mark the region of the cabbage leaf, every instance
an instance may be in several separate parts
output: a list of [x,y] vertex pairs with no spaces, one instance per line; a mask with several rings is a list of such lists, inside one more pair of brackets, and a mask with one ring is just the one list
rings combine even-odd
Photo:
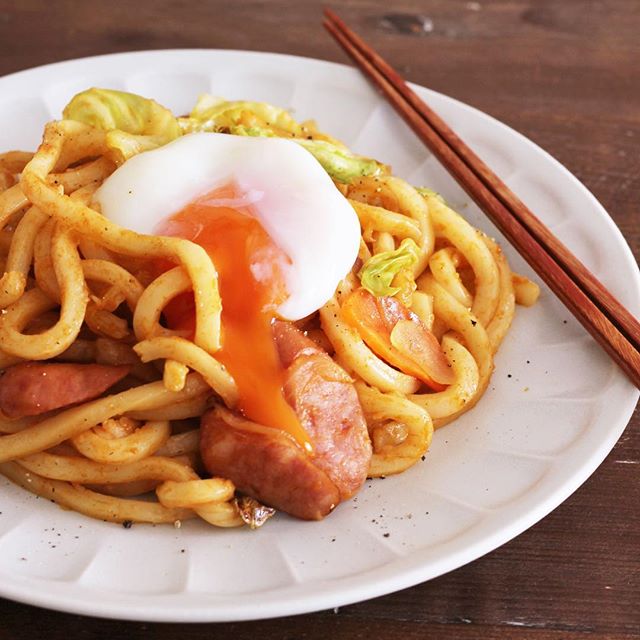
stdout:
[[391,287],[394,277],[403,270],[411,267],[419,260],[420,250],[414,240],[408,238],[403,240],[398,248],[393,251],[382,252],[373,256],[364,264],[359,273],[362,286],[375,296],[392,296],[401,291],[400,287]]
[[426,198],[432,197],[438,200],[444,204],[446,204],[446,202],[442,195],[435,191],[429,188],[425,187],[415,187],[416,191],[421,195]]
[[[201,96],[188,117],[179,119],[179,123],[185,133],[200,131],[209,131],[235,133],[233,129],[240,126],[248,127],[252,125],[267,132],[271,129],[271,135],[278,135],[273,129],[278,129],[295,136],[303,133],[302,128],[285,109],[261,102],[243,101],[229,101],[206,94]],[[235,135],[243,135],[241,132]]]
[[293,140],[309,151],[323,167],[331,177],[339,182],[348,183],[359,177],[384,175],[388,173],[388,168],[374,159],[362,156],[355,155],[345,148],[324,140],[304,139]]
[[347,148],[336,141],[317,139],[305,135],[305,130],[286,110],[266,103],[245,101],[228,101],[208,95],[203,95],[188,117],[178,119],[183,132],[209,131],[257,137],[285,137],[299,144],[312,154],[332,178],[340,182],[347,183],[358,177],[380,175],[388,173],[387,167],[373,159],[353,154]]
[[92,88],[74,96],[62,113],[64,118],[84,123],[107,132],[106,141],[113,154],[115,161],[120,163],[138,153],[161,146],[179,137],[182,132],[177,120],[171,111],[154,101],[135,94],[107,89]]
[[388,174],[388,168],[373,159],[354,154],[338,141],[316,139],[284,109],[267,103],[250,101],[229,101],[207,94],[201,96],[188,116],[176,118],[170,111],[153,100],[130,93],[107,89],[92,88],[76,95],[64,109],[63,116],[106,131],[106,141],[114,159],[119,164],[141,152],[159,147],[187,133],[202,132],[215,132],[257,137],[281,137],[293,140],[311,153],[333,179],[347,184],[357,177]]

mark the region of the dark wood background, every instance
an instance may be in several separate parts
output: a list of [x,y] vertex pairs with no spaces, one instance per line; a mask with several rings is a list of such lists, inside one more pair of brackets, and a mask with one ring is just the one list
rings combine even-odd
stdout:
[[[486,111],[528,136],[565,164],[598,198],[614,218],[638,258],[640,246],[640,0],[403,0],[343,0],[329,3],[410,79],[455,97]],[[305,638],[466,639],[640,639],[640,416],[637,410],[625,434],[595,475],[567,501],[532,529],[485,557],[438,579],[385,597],[331,611],[270,621],[212,625],[161,625],[102,620],[51,612],[0,599],[0,638],[173,638],[293,639]],[[118,51],[181,47],[232,48],[282,52],[345,62],[345,58],[321,28],[321,4],[315,1],[170,0],[100,1],[0,0],[0,75],[59,60]]]

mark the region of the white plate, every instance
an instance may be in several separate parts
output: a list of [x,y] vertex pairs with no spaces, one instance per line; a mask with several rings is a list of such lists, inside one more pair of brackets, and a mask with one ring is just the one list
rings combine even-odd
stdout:
[[[594,471],[619,438],[632,413],[639,394],[544,286],[542,299],[533,309],[521,309],[498,357],[496,371],[487,394],[472,412],[436,434],[426,460],[400,476],[367,483],[356,499],[343,505],[322,523],[304,523],[279,515],[261,530],[216,530],[200,522],[187,522],[181,529],[136,525],[129,530],[64,511],[0,479],[0,595],[40,606],[100,616],[161,621],[223,621],[279,616],[334,607],[384,594],[433,578],[473,560],[519,534],[560,504]],[[298,119],[314,117],[321,127],[360,151],[392,164],[397,175],[438,190],[476,225],[496,233],[460,189],[356,71],[340,65],[282,55],[227,51],[181,51],[121,54],[55,64],[0,79],[0,148],[35,148],[45,122],[56,117],[74,93],[91,86],[118,88],[150,95],[178,112],[186,112],[200,93],[207,91],[231,98],[262,100],[293,108]],[[419,92],[576,253],[636,314],[640,305],[640,280],[635,262],[621,234],[596,200],[565,168],[527,139],[483,113],[437,93],[420,88]],[[514,251],[503,245],[514,266],[523,273],[531,273]]]

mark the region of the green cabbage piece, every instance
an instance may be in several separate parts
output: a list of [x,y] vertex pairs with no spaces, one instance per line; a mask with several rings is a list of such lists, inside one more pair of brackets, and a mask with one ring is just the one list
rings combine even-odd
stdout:
[[415,187],[416,191],[424,197],[432,197],[438,200],[444,204],[446,204],[446,202],[442,195],[431,189],[426,187]]
[[260,137],[277,137],[283,131],[291,135],[291,139],[302,146],[314,156],[332,178],[340,182],[347,183],[358,177],[388,174],[388,168],[373,159],[353,154],[340,143],[304,138],[304,128],[284,109],[266,103],[249,101],[229,101],[206,94],[200,97],[189,116],[177,118],[167,109],[153,100],[130,93],[106,89],[93,88],[76,95],[64,109],[63,116],[67,119],[79,121],[107,132],[106,141],[114,156],[116,162],[120,163],[141,152],[159,147],[187,133],[200,132],[220,132],[236,135]]
[[358,274],[361,280],[361,285],[375,296],[392,296],[399,292],[400,288],[390,286],[394,278],[401,270],[412,267],[418,260],[420,256],[420,249],[413,239],[404,239],[396,250],[379,253],[368,260],[363,266]]
[[63,111],[64,118],[84,123],[107,132],[106,141],[109,148],[113,151],[116,161],[121,162],[143,151],[159,147],[181,136],[182,132],[179,123],[171,111],[152,100],[130,93],[106,89],[93,88],[75,95]]
[[[229,101],[206,94],[201,96],[188,117],[179,119],[180,125],[185,133],[197,131],[220,131],[232,133],[234,127],[242,126],[241,119],[243,112],[248,112],[256,116],[266,124],[267,128],[274,127],[285,130],[293,135],[302,135],[302,128],[286,110],[266,103],[249,101]],[[272,131],[271,135],[275,135]]]
[[353,154],[347,149],[336,145],[330,142],[322,140],[297,139],[293,140],[301,145],[311,153],[333,179],[343,183],[349,183],[358,177],[383,175],[389,172],[387,168],[374,159]]
[[[273,129],[283,130],[291,134],[291,140],[301,145],[314,156],[332,178],[340,182],[347,183],[358,177],[382,175],[388,172],[387,168],[373,159],[355,155],[339,143],[294,136],[304,136],[304,130],[286,110],[266,103],[245,101],[228,101],[208,95],[203,95],[187,118],[179,118],[180,126],[185,133],[200,131],[224,132],[229,134],[262,137],[274,137],[278,135]],[[257,116],[257,123],[245,124],[247,113]]]

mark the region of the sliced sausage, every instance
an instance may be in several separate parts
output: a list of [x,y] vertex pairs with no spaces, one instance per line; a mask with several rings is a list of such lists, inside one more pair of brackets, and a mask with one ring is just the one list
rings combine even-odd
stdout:
[[37,415],[56,409],[90,400],[99,396],[129,373],[131,367],[89,364],[42,363],[30,362],[11,366],[0,378],[0,411],[9,418],[16,418]]
[[241,492],[254,497],[264,503],[303,519],[318,520],[328,514],[340,501],[339,491],[327,474],[314,464],[311,457],[286,433],[277,429],[260,425],[239,417],[220,407],[216,407],[205,414],[201,422],[201,454],[205,467],[210,473],[231,479]]
[[274,336],[285,371],[285,395],[306,431],[314,447],[313,455],[307,454],[294,439],[282,431],[250,422],[218,407],[203,415],[201,433],[201,453],[205,466],[210,473],[230,478],[241,491],[290,514],[305,519],[320,519],[329,513],[338,503],[354,494],[365,480],[372,452],[365,421],[356,392],[348,375],[322,350],[291,324],[278,321],[274,326]]
[[372,453],[366,423],[357,394],[350,378],[342,368],[313,342],[291,324],[277,321],[274,326],[274,333],[281,360],[287,369],[285,379],[285,397],[294,409],[302,425],[307,432],[314,446],[314,463],[326,472],[338,488],[342,500],[351,497],[365,481]]

